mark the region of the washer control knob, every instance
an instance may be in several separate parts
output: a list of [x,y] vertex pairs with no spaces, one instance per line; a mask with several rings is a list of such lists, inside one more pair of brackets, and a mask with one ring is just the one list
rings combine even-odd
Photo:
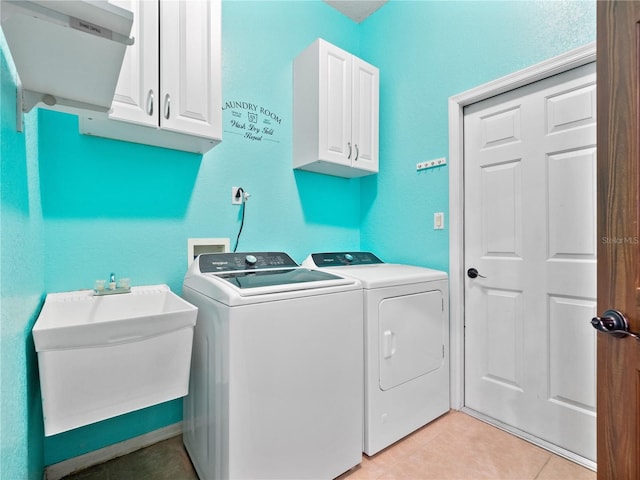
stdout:
[[247,255],[245,258],[246,263],[250,265],[255,265],[257,261],[257,258],[253,255]]
[[353,257],[351,254],[348,253],[344,255],[345,260],[350,263],[351,262],[352,262],[354,258]]

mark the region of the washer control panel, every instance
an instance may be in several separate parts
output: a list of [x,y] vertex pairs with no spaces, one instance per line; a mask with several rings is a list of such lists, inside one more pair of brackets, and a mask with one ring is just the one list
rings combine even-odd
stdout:
[[369,252],[333,252],[331,253],[315,253],[311,255],[314,264],[318,267],[330,267],[356,265],[367,265],[384,263],[375,255]]
[[217,253],[203,254],[199,256],[199,264],[200,272],[205,273],[267,269],[280,268],[294,268],[299,266],[290,256],[283,252],[246,252],[244,253]]

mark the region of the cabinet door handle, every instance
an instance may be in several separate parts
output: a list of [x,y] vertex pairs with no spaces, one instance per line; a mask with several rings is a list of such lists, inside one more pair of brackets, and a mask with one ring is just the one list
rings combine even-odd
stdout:
[[153,116],[154,106],[154,94],[152,89],[150,89],[148,93],[147,100],[147,107],[146,111],[149,116]]
[[359,156],[359,149],[357,144],[355,144],[356,154],[355,159],[354,157],[354,161],[357,161]]
[[170,96],[168,93],[165,96],[164,109],[164,117],[168,120],[170,117]]
[[352,147],[350,142],[348,142],[348,146],[349,150],[348,157],[346,158],[350,159],[351,157],[352,151]]

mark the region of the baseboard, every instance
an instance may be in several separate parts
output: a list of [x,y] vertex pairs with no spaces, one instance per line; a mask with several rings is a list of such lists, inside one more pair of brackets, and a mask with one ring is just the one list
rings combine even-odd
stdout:
[[107,461],[127,454],[148,446],[181,434],[182,432],[182,421],[168,426],[128,440],[76,457],[45,467],[45,480],[58,480],[72,473]]

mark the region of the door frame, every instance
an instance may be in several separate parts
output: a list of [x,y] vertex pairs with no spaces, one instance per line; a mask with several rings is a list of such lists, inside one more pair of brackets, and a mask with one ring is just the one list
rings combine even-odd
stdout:
[[596,61],[596,43],[593,42],[532,66],[471,89],[449,98],[448,104],[449,146],[449,263],[450,327],[450,388],[451,408],[458,410],[464,408],[464,287],[465,283],[464,234],[464,107],[491,97],[535,82]]

